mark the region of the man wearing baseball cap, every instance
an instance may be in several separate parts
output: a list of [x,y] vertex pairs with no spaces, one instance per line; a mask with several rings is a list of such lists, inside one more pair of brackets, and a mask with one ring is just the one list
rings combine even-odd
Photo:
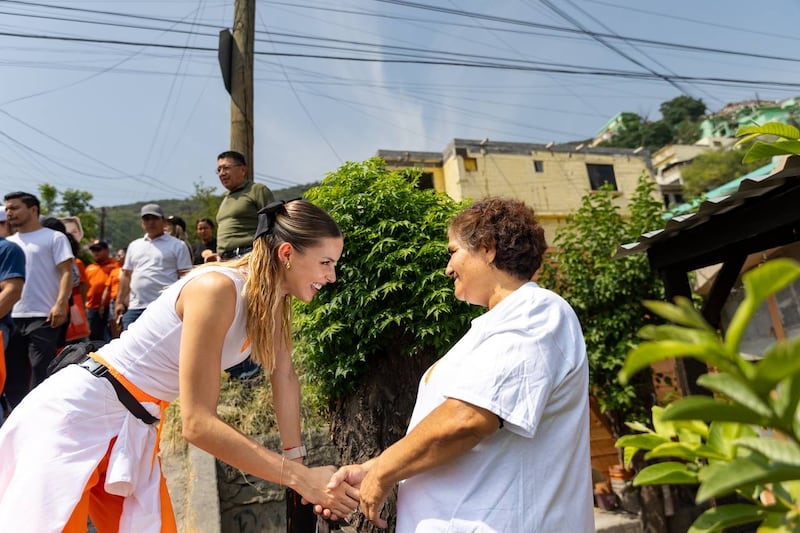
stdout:
[[115,259],[110,257],[108,242],[97,240],[90,244],[89,249],[95,262],[86,266],[85,271],[89,285],[86,304],[87,316],[90,332],[90,340],[95,340],[107,342],[112,338],[108,324],[109,314],[109,295],[106,289],[106,284],[111,271],[121,265]]
[[147,306],[159,296],[160,292],[192,268],[192,263],[188,248],[183,241],[164,233],[165,219],[162,208],[157,204],[151,203],[141,207],[141,224],[145,234],[142,238],[134,240],[129,244],[120,275],[119,291],[115,306],[115,318],[122,315],[123,329],[127,329],[144,311]]

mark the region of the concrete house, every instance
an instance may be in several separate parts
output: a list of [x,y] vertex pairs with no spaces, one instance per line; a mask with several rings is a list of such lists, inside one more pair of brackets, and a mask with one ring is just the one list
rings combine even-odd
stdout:
[[718,112],[710,115],[700,124],[700,139],[716,139],[733,137],[738,128],[746,125],[761,124],[774,121],[789,123],[795,121],[800,113],[800,99],[795,97],[780,101],[748,100],[728,104]]
[[377,155],[385,160],[388,167],[401,168],[418,167],[424,170],[419,186],[443,192],[457,200],[487,196],[504,196],[517,198],[533,206],[545,230],[548,242],[552,242],[558,226],[564,223],[568,215],[580,207],[582,197],[592,191],[599,191],[605,182],[609,184],[624,215],[640,175],[654,176],[647,151],[636,149],[590,147],[582,144],[541,144],[484,140],[455,139],[441,152],[415,152],[392,150],[378,150]]

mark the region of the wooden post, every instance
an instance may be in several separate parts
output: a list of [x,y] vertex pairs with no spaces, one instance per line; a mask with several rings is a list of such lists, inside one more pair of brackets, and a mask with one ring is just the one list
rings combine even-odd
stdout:
[[231,119],[230,148],[243,154],[247,160],[248,170],[247,179],[252,181],[254,164],[253,157],[254,132],[253,123],[253,70],[255,14],[256,4],[255,0],[235,0],[235,6],[233,30],[233,44],[231,62]]
[[781,342],[786,340],[786,334],[775,295],[771,294],[767,299],[768,308],[773,330],[776,340]]

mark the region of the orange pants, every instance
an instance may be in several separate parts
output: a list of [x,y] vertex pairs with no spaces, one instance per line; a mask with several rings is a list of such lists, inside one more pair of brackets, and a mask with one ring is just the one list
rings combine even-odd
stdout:
[[[110,442],[106,453],[88,480],[81,497],[63,530],[64,533],[85,533],[87,529],[87,517],[91,518],[93,524],[99,533],[115,533],[119,531],[119,524],[123,507],[124,497],[107,493],[104,487],[111,450],[116,440],[116,436]],[[153,452],[153,462],[158,458],[160,468],[160,459],[157,455],[165,408],[167,404],[143,392],[106,363],[96,352],[89,355],[104,365],[138,401],[156,403],[161,405],[161,421],[156,439],[156,448]],[[177,533],[177,528],[171,503],[167,489],[166,482],[162,472],[160,479],[161,533]]]
[[[90,477],[85,487],[81,498],[64,528],[62,533],[87,533],[87,518],[91,518],[93,524],[99,533],[117,533],[119,529],[119,523],[124,501],[123,497],[107,493],[104,488],[110,453],[116,438],[110,441],[106,454]],[[161,517],[161,532],[166,533],[177,533],[177,529],[165,479],[162,473],[160,483]]]

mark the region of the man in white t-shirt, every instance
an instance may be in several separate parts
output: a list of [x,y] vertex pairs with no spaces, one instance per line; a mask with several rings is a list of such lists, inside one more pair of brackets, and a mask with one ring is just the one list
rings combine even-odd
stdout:
[[144,237],[134,240],[129,244],[120,275],[119,290],[115,305],[115,317],[122,316],[123,329],[127,329],[144,311],[147,306],[156,299],[163,289],[172,284],[192,268],[192,261],[188,248],[184,242],[164,232],[165,222],[163,211],[158,204],[146,204],[141,209],[141,225],[145,233]]
[[9,405],[13,409],[31,389],[43,381],[47,375],[47,366],[55,356],[62,327],[67,322],[69,301],[72,288],[72,273],[74,257],[69,241],[62,233],[43,227],[39,220],[40,202],[36,196],[25,192],[13,192],[4,196],[7,222],[16,233],[7,238],[23,249],[26,263],[26,276],[20,300],[13,306],[12,315],[15,328],[6,351],[7,377],[5,392]]

